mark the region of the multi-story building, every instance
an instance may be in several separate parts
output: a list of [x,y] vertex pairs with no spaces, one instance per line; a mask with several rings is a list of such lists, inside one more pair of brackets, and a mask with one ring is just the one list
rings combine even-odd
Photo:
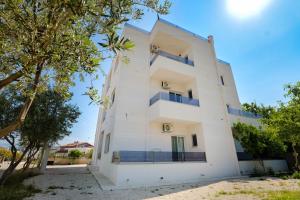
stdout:
[[[103,98],[109,97],[110,101],[109,105],[100,109],[95,140],[95,148],[93,160],[94,165],[99,166],[99,172],[109,179],[117,186],[132,186],[155,185],[204,180],[223,177],[231,177],[240,175],[240,171],[235,144],[231,131],[232,123],[238,120],[257,125],[256,115],[242,111],[230,65],[216,57],[213,37],[204,38],[168,22],[159,18],[150,33],[128,24],[124,28],[123,36],[132,40],[136,46],[133,50],[117,55],[113,62],[102,91]],[[129,62],[124,62],[124,58],[128,58]]]

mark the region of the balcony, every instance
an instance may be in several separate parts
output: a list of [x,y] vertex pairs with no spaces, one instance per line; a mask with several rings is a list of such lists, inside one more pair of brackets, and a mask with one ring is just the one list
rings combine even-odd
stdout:
[[155,79],[173,82],[182,83],[186,83],[192,80],[196,76],[195,72],[194,63],[193,61],[182,57],[173,55],[169,53],[161,51],[158,51],[153,57],[151,60],[150,65],[150,77]]
[[199,100],[186,97],[180,95],[180,96],[163,92],[159,92],[151,98],[149,103],[150,107],[150,119],[151,121],[162,122],[166,122],[166,121],[170,122],[174,121],[190,123],[199,123],[200,121],[200,107]]
[[161,56],[166,58],[171,59],[175,61],[180,62],[184,64],[189,65],[193,67],[194,67],[194,62],[191,60],[187,58],[182,58],[184,57],[174,55],[164,51],[160,50],[158,50],[153,57],[150,62],[150,66],[154,63],[158,56]]
[[115,151],[117,152],[113,152],[113,157],[112,161],[116,163],[129,162],[153,162],[151,163],[160,162],[195,162],[199,161],[206,162],[206,156],[205,152],[171,152],[151,151]]
[[178,103],[180,103],[195,106],[200,106],[199,101],[198,99],[194,99],[182,96],[178,97],[171,95],[168,93],[163,92],[159,92],[150,99],[150,106],[159,100],[163,100],[170,101]]
[[229,114],[235,115],[238,116],[250,118],[253,118],[258,119],[263,117],[261,115],[250,112],[245,111],[238,109],[230,107],[227,108]]

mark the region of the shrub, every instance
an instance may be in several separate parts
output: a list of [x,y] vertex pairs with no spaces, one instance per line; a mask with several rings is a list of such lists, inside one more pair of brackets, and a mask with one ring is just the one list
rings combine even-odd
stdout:
[[0,161],[5,160],[10,160],[12,156],[12,153],[10,152],[11,151],[5,148],[0,147]]
[[87,154],[87,158],[91,159],[93,154],[93,149],[89,150],[89,152]]
[[41,192],[41,190],[35,188],[31,185],[25,185],[21,182],[26,179],[40,174],[33,172],[27,172],[23,173],[19,171],[11,175],[3,186],[0,186],[0,200],[21,200],[27,197],[29,197],[37,193]]
[[74,159],[79,158],[84,154],[82,152],[76,149],[77,150],[71,150],[68,155],[68,157],[73,158]]
[[300,172],[294,172],[291,177],[294,179],[300,179]]

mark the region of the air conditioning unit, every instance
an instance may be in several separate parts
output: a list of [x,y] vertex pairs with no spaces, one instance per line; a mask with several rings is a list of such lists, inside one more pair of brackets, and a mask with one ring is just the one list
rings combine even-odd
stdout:
[[155,45],[151,45],[150,51],[152,52],[150,53],[158,53],[159,49],[159,47]]
[[163,123],[162,127],[162,131],[165,133],[169,133],[173,131],[173,125],[169,123]]
[[168,82],[164,81],[163,80],[161,85],[163,89],[170,89],[169,84]]

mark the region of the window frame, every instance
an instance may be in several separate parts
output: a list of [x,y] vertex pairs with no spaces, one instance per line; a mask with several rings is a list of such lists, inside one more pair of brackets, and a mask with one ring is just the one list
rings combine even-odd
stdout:
[[109,152],[110,148],[110,141],[111,137],[110,139],[111,135],[112,134],[108,133],[105,138],[105,142],[104,151],[105,154]]
[[221,80],[221,84],[224,86],[225,85],[224,78],[221,74],[220,78]]
[[[198,147],[198,141],[197,134],[192,134],[192,147]],[[194,139],[195,139],[195,140],[194,141]]]

